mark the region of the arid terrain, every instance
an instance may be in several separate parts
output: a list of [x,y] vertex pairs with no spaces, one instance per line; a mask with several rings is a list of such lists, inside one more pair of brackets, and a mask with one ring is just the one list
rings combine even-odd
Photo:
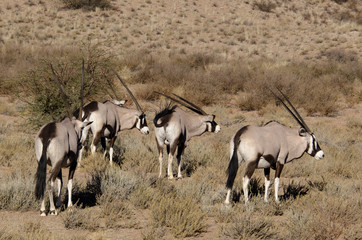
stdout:
[[[315,1],[279,0],[221,1],[109,0],[88,1],[78,0],[3,0],[0,7],[0,239],[349,239],[362,239],[361,187],[362,121],[362,5],[356,0],[325,0]],[[115,97],[128,100],[126,107],[135,109],[135,104],[109,69],[115,69],[127,83],[147,115],[150,134],[146,136],[136,130],[122,131],[115,144],[114,164],[110,167],[107,155],[104,160],[100,145],[95,155],[86,152],[80,167],[75,172],[73,194],[74,207],[67,209],[67,170],[63,170],[63,205],[58,216],[39,216],[40,202],[34,198],[34,177],[37,166],[34,150],[34,138],[41,125],[51,121],[57,121],[66,115],[66,108],[53,79],[49,64],[53,66],[68,95],[73,111],[79,106],[79,86],[82,58],[86,62],[85,102],[108,100]],[[229,142],[237,130],[246,125],[262,125],[273,119],[291,128],[299,125],[265,88],[277,87],[287,94],[317,138],[326,158],[317,161],[306,153],[301,158],[285,165],[279,186],[280,204],[274,202],[274,185],[272,181],[269,203],[264,203],[264,178],[262,170],[256,170],[250,182],[250,202],[245,206],[242,185],[245,163],[241,164],[234,185],[231,204],[225,206],[227,170],[229,162]],[[164,153],[163,178],[158,178],[159,165],[153,122],[154,115],[166,104],[166,100],[153,92],[177,93],[198,105],[208,113],[215,115],[222,131],[218,133],[207,133],[191,139],[185,150],[182,162],[182,179],[166,179],[167,159]],[[173,173],[178,172],[175,158]]]

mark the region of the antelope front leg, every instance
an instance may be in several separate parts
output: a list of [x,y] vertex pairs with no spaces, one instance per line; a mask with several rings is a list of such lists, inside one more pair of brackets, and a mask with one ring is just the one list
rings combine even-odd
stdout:
[[284,166],[284,165],[279,163],[278,161],[277,163],[275,177],[275,200],[278,204],[280,202],[278,197],[278,193],[279,187],[280,177],[282,170]]
[[268,190],[270,186],[270,168],[266,168],[264,169],[265,181],[265,192],[264,201],[267,202],[268,202],[268,197],[269,195]]
[[246,205],[249,199],[248,196],[248,188],[251,177],[252,176],[254,171],[255,171],[257,161],[253,162],[252,162],[246,165],[246,169],[243,180],[243,187],[245,203]]
[[182,178],[181,170],[181,166],[182,154],[184,150],[185,146],[184,144],[180,144],[178,147],[177,151],[177,155],[178,171],[178,176],[176,177],[181,178]]

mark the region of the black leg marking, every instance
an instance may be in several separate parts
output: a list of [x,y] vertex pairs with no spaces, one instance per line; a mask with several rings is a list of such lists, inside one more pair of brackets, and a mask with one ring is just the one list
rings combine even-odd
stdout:
[[93,145],[96,146],[99,142],[101,138],[101,133],[99,132],[98,131],[95,135],[95,136],[93,140]]
[[258,161],[253,161],[255,162],[249,162],[251,163],[247,164],[244,176],[247,176],[250,180],[251,178],[251,177],[253,174],[256,168],[257,162]]
[[101,143],[101,145],[103,149],[104,153],[106,150],[106,141],[105,137],[101,137],[100,139]]
[[270,181],[270,168],[264,168],[264,175],[267,180]]
[[280,162],[277,162],[276,169],[275,178],[280,178],[281,173],[283,169],[284,165],[279,163]]

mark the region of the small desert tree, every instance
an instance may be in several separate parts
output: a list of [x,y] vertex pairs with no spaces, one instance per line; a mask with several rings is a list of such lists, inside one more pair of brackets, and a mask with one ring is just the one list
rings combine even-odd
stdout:
[[38,127],[46,122],[60,119],[66,115],[66,107],[55,81],[53,75],[50,65],[52,65],[57,77],[64,89],[68,97],[68,101],[72,112],[79,108],[80,98],[80,91],[82,75],[82,59],[84,59],[85,65],[84,100],[85,104],[91,100],[104,100],[108,94],[108,89],[113,88],[111,68],[113,57],[108,55],[96,45],[84,45],[77,49],[68,49],[49,59],[41,59],[35,68],[31,69],[17,82],[18,88],[17,96],[26,103],[25,115],[34,127]]

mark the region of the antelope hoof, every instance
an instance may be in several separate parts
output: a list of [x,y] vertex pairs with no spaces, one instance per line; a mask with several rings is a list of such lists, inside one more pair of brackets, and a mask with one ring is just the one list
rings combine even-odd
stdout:
[[57,210],[51,210],[50,213],[50,215],[54,215],[54,216],[58,215],[57,212]]
[[184,177],[182,175],[178,175],[177,179],[182,179]]
[[40,211],[40,216],[44,216],[42,217],[46,216],[46,212],[43,210]]
[[68,205],[68,208],[72,207],[73,205],[71,201]]
[[170,180],[174,179],[173,175],[169,175],[171,176],[168,176],[169,181]]

